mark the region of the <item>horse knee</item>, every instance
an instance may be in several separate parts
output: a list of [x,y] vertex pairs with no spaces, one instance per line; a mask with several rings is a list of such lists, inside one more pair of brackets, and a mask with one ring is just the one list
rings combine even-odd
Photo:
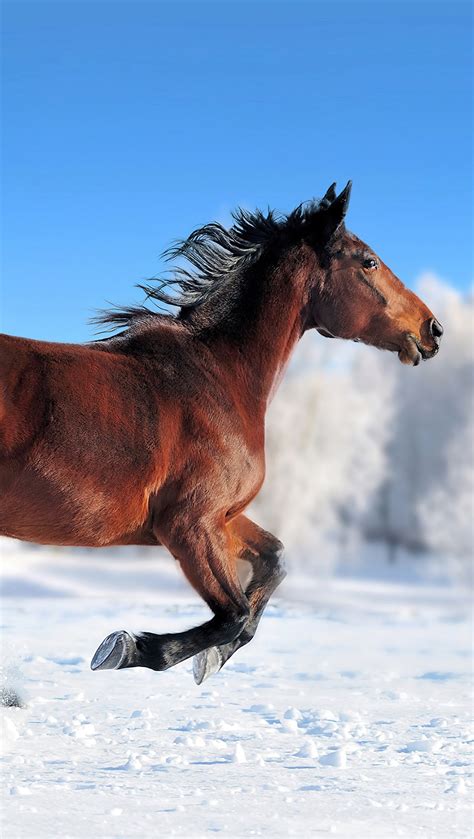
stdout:
[[279,585],[287,575],[286,563],[284,558],[285,550],[283,543],[278,540],[275,540],[275,546],[272,552],[272,577]]

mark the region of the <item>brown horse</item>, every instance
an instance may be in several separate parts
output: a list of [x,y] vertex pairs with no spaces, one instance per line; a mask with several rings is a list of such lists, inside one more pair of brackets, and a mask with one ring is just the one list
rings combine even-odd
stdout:
[[[142,307],[107,313],[100,320],[126,328],[115,336],[85,345],[55,344],[7,336],[0,336],[0,534],[45,544],[87,546],[126,545],[164,545],[179,562],[187,578],[211,609],[214,617],[199,627],[175,634],[114,632],[104,640],[92,659],[92,670],[141,666],[162,670],[193,656],[196,682],[217,671],[234,652],[252,638],[267,601],[284,576],[281,542],[245,517],[244,510],[261,488],[264,478],[264,427],[267,405],[296,344],[305,331],[315,327],[322,335],[354,340],[397,352],[402,363],[414,365],[437,354],[443,329],[425,304],[399,281],[373,250],[344,227],[351,183],[337,196],[333,184],[321,201],[303,205],[284,218],[239,210],[230,229],[212,223],[194,232],[171,253],[187,258],[190,269],[178,268],[171,282],[179,292],[171,295],[164,284],[145,287],[150,298],[180,306],[176,317]],[[243,591],[237,572],[237,559],[250,561],[254,574]]]

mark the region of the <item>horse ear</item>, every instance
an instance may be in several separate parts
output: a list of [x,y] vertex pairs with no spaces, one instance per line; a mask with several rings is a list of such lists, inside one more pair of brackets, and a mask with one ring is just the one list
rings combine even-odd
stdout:
[[344,218],[347,212],[349,204],[352,186],[352,182],[353,181],[349,180],[346,185],[344,189],[340,194],[333,202],[332,206],[336,205],[341,211],[341,220]]
[[348,209],[352,185],[352,181],[348,181],[346,186],[339,195],[332,202],[325,212],[325,232],[328,237],[332,235],[338,227],[343,221]]
[[336,199],[336,182],[335,182],[331,184],[331,185],[327,190],[322,200],[331,203]]

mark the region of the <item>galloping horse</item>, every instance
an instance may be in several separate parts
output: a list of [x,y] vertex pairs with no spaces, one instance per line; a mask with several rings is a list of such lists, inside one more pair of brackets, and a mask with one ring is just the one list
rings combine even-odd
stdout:
[[[221,668],[236,650],[251,640],[266,604],[284,575],[281,542],[243,514],[264,483],[264,423],[268,403],[296,344],[306,330],[314,328],[323,336],[354,340],[396,352],[401,362],[413,366],[437,353],[443,329],[426,305],[404,286],[368,245],[347,230],[344,223],[352,183],[337,196],[334,183],[321,200],[301,205],[286,217],[237,210],[230,230],[214,222],[195,231],[170,253],[188,261],[188,268],[177,268],[170,283],[142,286],[150,299],[179,306],[177,315],[139,306],[103,314],[99,320],[125,329],[111,337],[83,345],[51,343],[0,335],[0,534],[44,544],[85,546],[134,545],[164,545],[180,564],[185,575],[213,612],[213,617],[201,626],[173,634],[113,632],[102,642],[91,661],[92,670],[144,667],[162,671],[194,655],[194,673],[197,683]],[[239,558],[251,563],[253,575],[243,590],[236,570]]]

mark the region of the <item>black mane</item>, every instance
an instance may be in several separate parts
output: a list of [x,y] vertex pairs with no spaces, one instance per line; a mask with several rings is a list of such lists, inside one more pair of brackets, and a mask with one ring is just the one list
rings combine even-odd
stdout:
[[150,308],[145,305],[106,310],[93,319],[97,324],[108,325],[112,328],[131,326],[136,319],[164,316],[164,312],[159,310],[160,305],[179,307],[177,319],[199,306],[208,299],[225,278],[227,283],[255,264],[269,246],[279,241],[296,241],[304,236],[305,231],[317,229],[319,218],[331,202],[325,197],[320,200],[314,200],[301,204],[291,213],[285,216],[279,215],[269,209],[265,215],[259,210],[252,212],[239,208],[231,214],[235,223],[228,229],[218,222],[210,223],[192,232],[187,239],[178,242],[163,253],[167,260],[185,259],[189,267],[175,267],[169,279],[153,279],[144,284],[136,284],[146,295],[146,301],[153,301],[155,308]]

